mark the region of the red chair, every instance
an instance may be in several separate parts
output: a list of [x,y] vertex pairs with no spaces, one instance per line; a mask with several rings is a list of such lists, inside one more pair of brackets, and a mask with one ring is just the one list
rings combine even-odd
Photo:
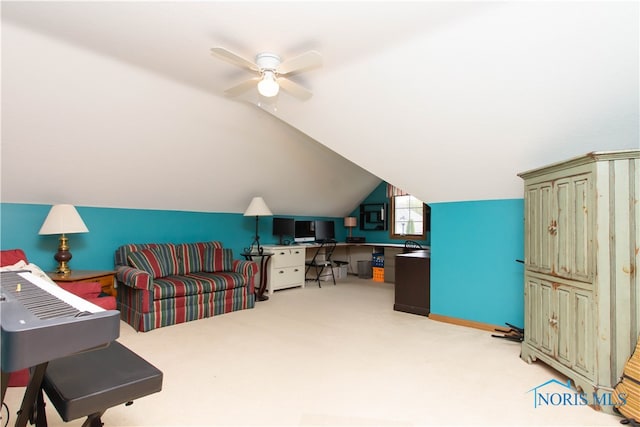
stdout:
[[[60,287],[67,291],[107,310],[116,310],[116,298],[112,296],[100,296],[101,292],[101,284],[97,282],[71,282],[67,283],[59,284]],[[0,267],[10,266],[22,261],[28,264],[26,254],[20,249],[12,249],[10,250],[4,250],[0,251]],[[27,386],[29,379],[29,369],[23,369],[23,370],[12,372],[9,378],[8,386],[13,387]]]

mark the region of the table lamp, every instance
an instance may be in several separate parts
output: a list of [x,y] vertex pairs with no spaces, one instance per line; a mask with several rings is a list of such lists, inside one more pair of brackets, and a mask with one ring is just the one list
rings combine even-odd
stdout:
[[352,228],[356,227],[357,223],[357,218],[355,217],[345,217],[344,220],[344,226],[348,228],[349,228],[349,239],[351,239],[352,235]]
[[259,254],[263,254],[263,248],[260,246],[258,230],[259,232],[259,216],[269,216],[273,215],[268,207],[262,197],[254,197],[248,207],[244,213],[244,216],[256,216],[256,229],[255,236],[254,240],[249,248],[244,251],[247,252],[253,252],[254,243],[256,246],[256,250]]
[[88,229],[73,205],[65,204],[53,205],[39,232],[40,235],[60,234],[58,252],[54,255],[54,259],[59,262],[56,273],[67,275],[71,272],[68,263],[73,256],[69,250],[67,234],[76,233],[87,233]]

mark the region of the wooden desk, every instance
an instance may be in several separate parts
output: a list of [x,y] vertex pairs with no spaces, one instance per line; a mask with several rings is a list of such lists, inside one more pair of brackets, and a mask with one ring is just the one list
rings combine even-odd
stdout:
[[[404,243],[345,243],[339,242],[333,255],[333,260],[347,261],[349,274],[358,274],[357,266],[359,261],[371,261],[373,253],[384,253],[384,281],[388,283],[395,283],[396,269],[396,255],[401,254],[404,249]],[[302,246],[310,248],[316,248],[320,245],[311,244]],[[430,251],[430,247],[425,247],[424,251]]]
[[[294,287],[304,287],[305,281],[305,260],[311,259],[316,250],[322,245],[318,243],[302,243],[304,244],[281,245],[268,244],[263,246],[267,251],[274,253],[268,271],[267,288],[270,296],[276,290]],[[333,261],[341,261],[347,264],[348,274],[357,274],[358,261],[371,261],[372,253],[379,251],[384,251],[385,257],[385,281],[393,284],[397,268],[395,264],[395,256],[404,249],[404,243],[352,243],[338,242],[332,257]],[[428,253],[430,248],[426,247],[424,251]]]
[[117,296],[117,292],[115,288],[115,271],[100,271],[78,270],[72,270],[70,274],[61,274],[53,272],[47,272],[47,274],[55,283],[76,282],[99,282],[101,285],[103,293],[116,297]]

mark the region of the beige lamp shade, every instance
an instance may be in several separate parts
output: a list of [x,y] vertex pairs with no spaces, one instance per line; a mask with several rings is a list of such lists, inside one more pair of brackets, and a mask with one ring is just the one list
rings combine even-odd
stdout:
[[55,273],[66,275],[71,273],[68,263],[72,258],[66,234],[77,233],[87,233],[88,229],[73,205],[65,204],[59,204],[52,207],[39,232],[40,235],[47,235],[56,234],[60,235],[59,240],[58,252],[54,255],[54,259],[59,262]]
[[356,227],[357,223],[357,218],[355,217],[345,217],[344,220],[344,226],[347,227]]
[[52,205],[52,207],[39,232],[40,235],[60,234],[85,233],[89,231],[82,219],[73,205],[67,204]]
[[267,206],[265,202],[262,197],[255,197],[251,200],[250,204],[244,213],[244,216],[269,216],[273,215],[271,211]]
[[357,218],[355,217],[345,217],[344,220],[344,226],[349,229],[349,237],[347,240],[348,242],[351,237],[352,237],[352,229],[356,226],[357,222]]

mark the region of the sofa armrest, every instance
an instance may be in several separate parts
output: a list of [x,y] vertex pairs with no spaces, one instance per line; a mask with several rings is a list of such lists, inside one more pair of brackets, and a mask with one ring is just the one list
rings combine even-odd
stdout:
[[152,290],[152,277],[148,272],[130,267],[126,266],[119,266],[116,271],[116,278],[118,282],[126,286],[133,288],[148,290]]
[[250,278],[258,274],[258,264],[254,261],[237,260],[233,260],[233,270],[234,272],[243,274]]

